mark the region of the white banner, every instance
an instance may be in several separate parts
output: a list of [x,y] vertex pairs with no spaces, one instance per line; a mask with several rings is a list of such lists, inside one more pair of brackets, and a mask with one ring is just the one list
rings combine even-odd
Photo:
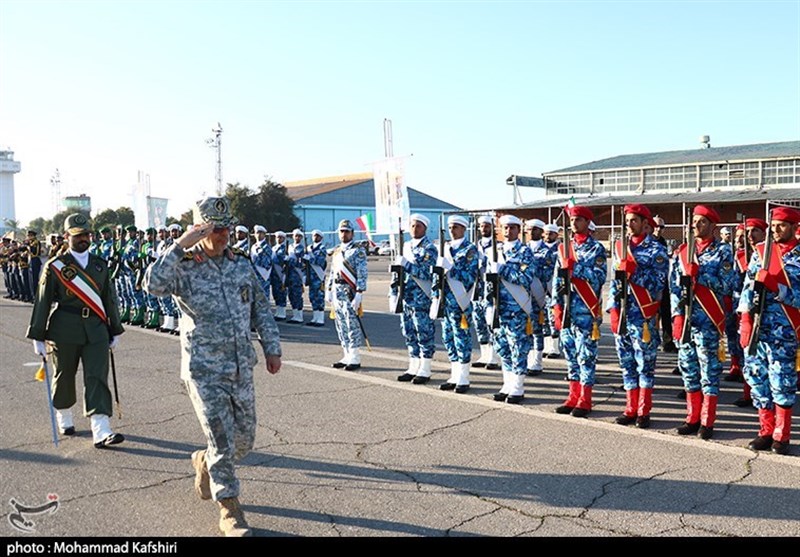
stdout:
[[380,234],[386,234],[397,233],[399,222],[404,230],[408,230],[409,225],[410,207],[408,192],[405,182],[404,157],[393,157],[374,163],[373,169],[374,175],[376,210],[375,233]]
[[159,226],[166,226],[168,198],[147,197],[148,215],[148,226],[158,229]]

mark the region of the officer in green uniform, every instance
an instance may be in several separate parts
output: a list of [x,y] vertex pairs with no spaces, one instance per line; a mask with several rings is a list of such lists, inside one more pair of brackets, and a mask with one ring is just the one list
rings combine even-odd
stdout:
[[65,227],[69,240],[69,249],[64,253],[48,261],[42,270],[27,336],[33,340],[35,354],[45,357],[47,353],[46,340],[52,352],[55,369],[53,381],[53,402],[60,432],[65,435],[73,435],[75,431],[71,409],[76,402],[75,378],[80,360],[84,374],[84,414],[90,417],[94,446],[100,449],[124,441],[123,435],[112,432],[109,422],[112,411],[112,400],[107,380],[109,368],[109,349],[115,347],[123,330],[119,315],[116,292],[110,280],[107,263],[102,259],[88,252],[90,228],[85,214],[77,213],[66,218]]

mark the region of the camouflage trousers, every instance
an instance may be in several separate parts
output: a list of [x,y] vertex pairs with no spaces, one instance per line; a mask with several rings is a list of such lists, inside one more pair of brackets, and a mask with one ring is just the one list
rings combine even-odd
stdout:
[[573,317],[571,326],[560,331],[560,341],[567,363],[567,377],[569,381],[578,381],[583,385],[592,387],[595,383],[596,361],[598,350],[597,341],[592,339],[593,319],[587,315],[579,315]]
[[203,381],[189,380],[185,383],[196,414],[207,441],[206,459],[210,481],[212,497],[215,501],[238,496],[240,488],[239,481],[236,476],[234,463],[244,457],[252,449],[255,440],[256,428],[255,396],[251,369],[232,376],[218,376]]
[[655,370],[658,348],[660,344],[660,335],[656,328],[654,317],[647,321],[651,340],[647,344],[643,340],[643,322],[638,324],[628,321],[627,326],[628,332],[624,335],[615,335],[615,345],[620,365],[623,371],[623,386],[626,391],[642,388],[652,389],[654,386]]
[[313,311],[324,311],[325,307],[325,295],[323,282],[316,277],[316,273],[313,273],[310,281],[308,294],[310,303]]
[[797,381],[797,373],[795,369],[796,354],[799,347],[796,338],[789,337],[777,338],[769,336],[765,339],[763,335],[759,338],[756,355],[752,356],[746,356],[744,364],[744,376],[751,389],[753,404],[757,409],[772,408],[774,404],[786,407],[794,405],[796,401]]
[[732,311],[727,315],[725,325],[725,330],[727,341],[727,346],[728,352],[732,358],[737,358],[741,364],[744,358],[744,354],[739,339],[739,314]]
[[518,312],[505,315],[501,313],[499,320],[500,327],[494,331],[494,348],[501,360],[503,371],[509,371],[519,375],[524,375],[527,370],[527,360],[531,347],[531,336],[526,333],[528,315],[523,311],[519,310]]
[[679,343],[678,363],[682,374],[685,391],[690,392],[695,392],[702,389],[704,395],[718,396],[722,364],[719,359],[718,350],[722,339],[715,328],[703,328],[702,330],[692,326],[690,343]]
[[492,342],[492,336],[490,327],[486,320],[486,310],[487,302],[483,299],[473,301],[473,321],[476,331],[479,344],[487,344]]
[[419,308],[411,308],[404,305],[403,312],[401,315],[401,327],[404,335],[407,348],[410,357],[419,358],[433,358],[435,350],[434,336],[435,334],[435,323],[429,316],[430,310],[430,306]]
[[342,348],[348,350],[359,348],[364,344],[363,335],[358,321],[358,317],[352,305],[347,289],[341,285],[337,285],[335,294],[336,298],[333,302],[336,330]]
[[[448,305],[442,324],[442,331],[443,343],[447,351],[449,362],[469,363],[471,360],[473,347],[472,334],[469,324],[472,318],[472,306],[468,306],[466,311],[462,311],[458,304],[453,304],[452,306]],[[462,328],[462,316],[466,319],[467,328]]]

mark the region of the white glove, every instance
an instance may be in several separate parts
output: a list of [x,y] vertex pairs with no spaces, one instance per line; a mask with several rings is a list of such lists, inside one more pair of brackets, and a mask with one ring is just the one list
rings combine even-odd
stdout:
[[109,346],[109,348],[113,350],[118,345],[119,341],[121,335],[114,335],[111,340]]
[[351,303],[353,310],[357,312],[361,304],[362,300],[362,294],[361,292],[357,292],[354,297]]
[[436,265],[442,268],[446,271],[449,271],[453,266],[451,260],[445,257],[439,257],[438,256],[437,261]]
[[35,354],[45,357],[46,355],[46,346],[44,341],[33,340],[33,345]]
[[497,262],[490,262],[488,268],[489,266],[489,272],[495,274],[499,273],[499,266]]
[[310,257],[311,258],[309,254],[304,254],[303,257],[304,260],[309,261],[310,261]]
[[408,262],[408,261],[404,256],[400,255],[396,257],[395,264],[396,265],[405,267]]

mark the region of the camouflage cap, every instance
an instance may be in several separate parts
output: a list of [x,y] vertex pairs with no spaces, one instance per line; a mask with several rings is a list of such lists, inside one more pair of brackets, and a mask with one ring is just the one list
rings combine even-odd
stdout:
[[230,203],[225,197],[208,197],[198,201],[193,211],[193,219],[195,225],[206,223],[213,223],[217,226],[223,227],[238,224],[238,219],[232,216],[230,212]]
[[88,219],[84,213],[75,213],[68,216],[65,221],[65,231],[71,235],[77,235],[91,232]]
[[353,223],[348,219],[344,219],[339,222],[338,230],[340,231],[344,230],[348,231],[352,231],[354,230]]

